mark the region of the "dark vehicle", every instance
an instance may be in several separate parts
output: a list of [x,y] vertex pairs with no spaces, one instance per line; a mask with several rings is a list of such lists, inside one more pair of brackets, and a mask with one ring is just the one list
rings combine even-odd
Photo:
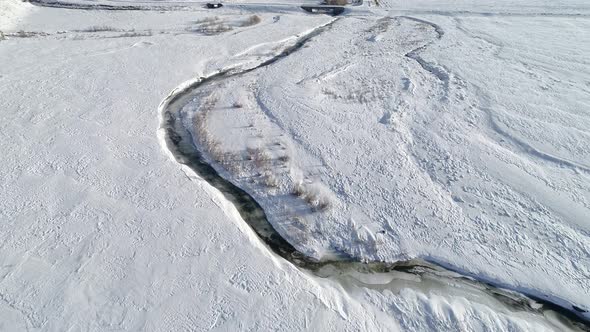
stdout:
[[302,9],[310,13],[317,14],[326,14],[335,16],[341,14],[346,10],[343,6],[331,6],[321,5],[317,5],[315,6],[301,6]]
[[219,3],[207,3],[206,6],[206,8],[210,9],[214,9],[219,8],[223,6],[223,4]]

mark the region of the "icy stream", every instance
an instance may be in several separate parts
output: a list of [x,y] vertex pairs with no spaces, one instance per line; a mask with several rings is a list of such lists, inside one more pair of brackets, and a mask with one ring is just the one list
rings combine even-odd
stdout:
[[[405,288],[410,288],[425,292],[435,291],[440,294],[463,297],[471,301],[483,304],[502,312],[529,312],[538,315],[539,320],[545,320],[558,330],[590,330],[587,320],[575,308],[569,309],[545,300],[503,289],[422,260],[405,261],[393,263],[373,262],[357,262],[347,257],[326,261],[316,261],[308,258],[299,252],[278,233],[268,221],[262,207],[248,193],[220,175],[219,171],[199,149],[195,144],[182,111],[183,107],[197,96],[199,91],[203,86],[242,75],[263,67],[268,66],[303,47],[311,38],[325,31],[338,20],[334,21],[303,36],[294,45],[286,48],[278,55],[249,68],[231,68],[197,80],[192,83],[175,90],[163,101],[160,107],[162,119],[160,131],[164,138],[168,149],[179,163],[188,166],[197,174],[222,193],[238,210],[242,218],[274,253],[292,263],[304,272],[319,278],[328,278],[338,283],[346,290],[356,287],[364,287],[395,292]],[[415,50],[410,56],[418,57],[419,50]]]

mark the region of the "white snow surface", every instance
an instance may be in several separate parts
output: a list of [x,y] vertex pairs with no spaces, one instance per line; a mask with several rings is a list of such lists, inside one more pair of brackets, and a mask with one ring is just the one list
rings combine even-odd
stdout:
[[28,12],[33,10],[32,6],[26,3],[22,3],[21,1],[17,0],[3,0],[2,9],[0,12],[0,31],[6,29],[12,29],[26,17]]
[[[261,24],[240,28],[241,11],[224,11],[220,19],[234,29],[213,37],[200,34],[198,21],[212,15],[208,11],[142,12],[82,11],[35,7],[12,0],[0,2],[0,28],[9,38],[0,41],[0,112],[0,150],[3,166],[0,170],[0,331],[174,331],[319,330],[323,331],[394,330],[561,330],[531,314],[514,313],[485,301],[471,301],[460,294],[405,288],[395,292],[353,287],[345,289],[333,280],[310,277],[272,254],[243,222],[234,207],[213,188],[170,158],[155,132],[159,126],[158,104],[176,87],[195,78],[270,54],[295,36],[328,22],[329,18],[318,16],[261,14]],[[443,40],[429,47],[423,58],[435,58],[453,75],[448,89],[402,53],[416,44],[434,39],[432,28],[404,19],[385,20],[401,29],[364,30],[382,22],[345,19],[297,53],[246,79],[255,81],[252,86],[239,85],[228,96],[242,93],[259,102],[240,109],[243,115],[220,122],[212,111],[213,132],[240,120],[254,122],[259,145],[273,129],[292,152],[293,169],[332,193],[337,208],[321,213],[303,213],[318,230],[301,249],[318,253],[335,244],[359,257],[389,259],[426,254],[459,267],[513,285],[534,289],[587,306],[588,291],[582,278],[588,276],[588,250],[583,213],[587,211],[587,177],[583,119],[576,105],[587,105],[586,67],[578,64],[588,53],[565,47],[566,56],[544,56],[532,39],[518,38],[512,45],[503,27],[512,32],[521,21],[513,20],[492,21],[435,17],[448,35],[460,34],[452,48]],[[520,113],[513,111],[520,92],[512,90],[521,76],[493,82],[494,67],[474,73],[483,53],[503,65],[521,50],[520,42],[528,42],[530,60],[510,72],[532,74],[531,80],[547,85],[558,80],[569,87],[554,91],[554,98],[574,97],[565,111],[557,98],[552,106],[540,100],[539,120],[523,109]],[[567,136],[583,153],[555,143],[560,138],[527,122],[532,120],[557,126],[581,126]],[[568,47],[572,32],[585,30],[585,19],[562,24],[572,29],[555,39]],[[559,108],[573,118],[560,122],[547,114]],[[456,63],[473,47],[479,51],[459,69]],[[570,71],[553,72],[557,60],[568,62]],[[219,136],[237,149],[236,135]],[[451,127],[456,143],[443,135],[442,129]],[[510,169],[504,182],[496,172]],[[25,39],[14,35],[20,30],[31,33]],[[466,37],[458,25],[480,38]],[[349,160],[358,160],[359,170],[351,169]],[[531,87],[528,98],[541,97]],[[254,105],[269,105],[263,114]],[[470,120],[462,106],[475,113]],[[282,226],[279,216],[271,213],[277,225]],[[386,237],[375,233],[387,226]],[[496,213],[500,205],[508,215]],[[502,39],[501,47],[489,42]]]
[[[208,114],[207,124],[217,145],[232,155],[221,157],[221,165],[234,174],[234,181],[257,195],[280,232],[306,254],[320,259],[336,252],[365,260],[392,261],[420,257],[519,291],[586,308],[590,307],[590,138],[588,116],[590,77],[590,19],[550,14],[552,7],[545,8],[547,15],[490,15],[346,18],[298,52],[266,68],[210,88],[210,100],[219,100]],[[331,201],[332,208],[317,213],[304,200]],[[247,150],[262,149],[264,163],[248,155]],[[297,193],[297,187],[307,187],[308,194]]]

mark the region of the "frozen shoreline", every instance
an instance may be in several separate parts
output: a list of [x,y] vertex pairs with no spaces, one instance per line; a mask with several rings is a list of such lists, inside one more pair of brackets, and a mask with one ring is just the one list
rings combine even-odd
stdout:
[[[242,188],[247,188],[264,205],[276,230],[308,256],[315,257],[342,255],[368,261],[394,261],[420,257],[509,288],[540,297],[547,296],[567,307],[565,299],[584,310],[587,287],[579,277],[586,270],[584,252],[586,244],[583,195],[588,189],[583,181],[584,174],[531,154],[489,127],[490,101],[448,65],[444,65],[432,58],[432,50],[453,42],[458,30],[449,29],[450,38],[441,39],[436,27],[417,21],[415,27],[427,26],[437,43],[423,40],[397,51],[401,60],[385,65],[368,64],[365,73],[372,68],[402,67],[405,72],[396,83],[384,74],[376,73],[397,95],[391,94],[373,78],[363,76],[363,62],[353,55],[343,61],[336,55],[323,61],[313,58],[314,51],[304,51],[271,68],[206,89],[185,111],[195,114],[193,126],[209,131],[198,139],[214,147],[211,153]],[[340,36],[353,27],[347,26],[316,42],[314,47],[329,49],[333,44],[378,43],[385,34],[382,26],[393,23],[401,36],[413,34],[400,26],[401,17],[378,21],[354,42]],[[335,197],[333,208],[323,213],[314,212],[313,198],[309,199],[295,187],[303,179],[305,185],[323,185],[325,195]],[[515,255],[514,244],[522,246],[527,251],[545,251],[554,256],[566,249],[566,263],[555,265],[552,260],[537,260],[535,255]],[[341,172],[357,177],[346,155],[357,156],[356,167],[368,175],[353,182]],[[375,144],[369,151],[362,150],[355,133],[369,133],[361,140]],[[552,241],[553,237],[571,238],[578,245],[565,247]],[[352,70],[361,84],[345,84]],[[566,183],[580,191],[566,198]],[[416,65],[404,60],[408,55],[419,63],[422,70],[415,71]],[[404,171],[420,181],[408,182]],[[524,185],[530,181],[536,189],[528,191]],[[559,285],[551,282],[555,275],[561,275]],[[535,274],[525,273],[525,267],[537,269]],[[490,159],[491,165],[481,164],[480,158]],[[371,177],[380,174],[381,182],[374,182]],[[442,244],[449,247],[444,250],[432,250]],[[371,116],[367,122],[359,108]],[[435,228],[444,234],[439,242]],[[394,132],[393,136],[382,129],[381,125]],[[571,137],[581,143],[583,135]],[[459,141],[469,148],[453,146]],[[358,131],[358,124],[371,129]],[[558,188],[551,181],[564,181]],[[522,170],[526,173],[519,178],[515,175]],[[306,210],[304,200],[313,205]],[[370,152],[383,155],[376,159]],[[416,221],[423,231],[418,233]],[[412,197],[400,200],[399,195]],[[534,240],[541,236],[548,241]],[[518,231],[509,229],[513,223]],[[417,206],[409,202],[424,202]],[[490,182],[492,176],[499,181]]]
[[[218,84],[223,80],[242,75],[251,71],[268,66],[304,46],[305,42],[327,26],[322,26],[313,30],[311,34],[305,35],[294,45],[253,67],[228,69],[181,85],[172,92],[159,106],[162,113],[159,134],[161,142],[178,162],[189,167],[198,175],[222,192],[238,209],[244,220],[275,253],[298,267],[316,274],[324,270],[337,269],[337,273],[331,276],[350,273],[356,271],[362,275],[365,269],[369,276],[376,273],[385,274],[392,273],[388,283],[395,285],[396,273],[403,270],[421,277],[426,272],[426,277],[435,279],[439,276],[452,276],[452,280],[440,283],[449,285],[454,282],[459,283],[469,280],[465,275],[451,275],[458,273],[457,269],[445,263],[432,262],[436,266],[430,266],[424,261],[393,262],[383,264],[379,262],[363,263],[358,264],[348,258],[322,260],[318,261],[306,257],[284,240],[268,221],[262,207],[253,198],[231,183],[241,182],[203,150],[207,149],[199,146],[197,137],[201,136],[195,130],[199,125],[191,120],[195,114],[182,112],[185,105],[193,102],[200,97],[198,91],[203,85]],[[489,294],[498,296],[499,301],[504,300],[507,306],[514,305],[513,309],[522,309],[534,312],[545,306],[550,310],[557,310],[569,318],[580,319],[580,323],[588,327],[588,318],[584,316],[580,309],[563,299],[548,297],[531,290],[523,295],[515,293],[511,295],[501,288],[492,288],[485,291]],[[497,287],[497,282],[489,280],[482,280],[480,276],[472,274],[468,277],[475,279],[475,288]],[[257,193],[257,189],[245,188],[247,192]],[[525,298],[534,294],[535,300]],[[262,206],[273,203],[263,201]],[[502,285],[503,288],[510,289],[510,285]],[[430,269],[432,276],[427,275]],[[182,119],[186,115],[190,119]],[[510,297],[515,295],[516,301]],[[444,292],[444,286],[439,289]],[[253,213],[257,209],[260,213]],[[391,285],[383,287],[396,287]],[[511,289],[516,292],[521,290]],[[228,178],[226,180],[220,174]]]
[[[312,269],[313,273],[330,278],[352,274],[357,278],[353,282],[362,280],[364,273],[370,278],[385,278],[388,282],[384,284],[374,283],[359,285],[364,287],[389,288],[395,289],[402,286],[396,286],[395,280],[400,277],[402,281],[411,277],[397,276],[404,272],[436,282],[438,277],[449,278],[451,281],[443,281],[437,290],[444,293],[449,284],[465,282],[470,280],[461,274],[453,275],[458,272],[449,265],[446,271],[441,267],[445,264],[430,266],[424,261],[415,261],[388,263],[355,263],[347,260],[321,261],[310,260],[296,250],[276,232],[268,222],[264,213],[253,213],[253,209],[263,209],[259,206],[252,208],[250,201],[251,197],[243,201],[240,197],[246,194],[236,187],[229,189],[230,184],[216,185],[222,177],[218,174],[213,175],[214,169],[209,169],[210,165],[204,166],[197,166],[207,159],[214,164],[210,157],[204,158],[196,154],[197,147],[192,153],[190,148],[178,148],[179,141],[192,140],[192,136],[180,135],[176,127],[185,121],[175,118],[182,106],[174,105],[177,98],[188,97],[202,84],[206,84],[212,79],[222,79],[225,75],[221,73],[209,76],[175,89],[162,105],[161,109],[167,120],[162,122],[160,131],[161,142],[178,162],[191,168],[197,175],[206,179],[214,187],[222,192],[237,207],[243,218],[258,235],[275,253],[304,270]],[[534,301],[529,294],[511,294],[504,289],[496,287],[492,281],[482,281],[477,275],[471,275],[475,282],[470,282],[458,288],[471,286],[475,289],[496,297],[509,308],[534,312],[547,310],[559,312],[563,317],[556,316],[555,323],[569,319],[578,320],[578,327],[588,327],[588,318],[583,315],[583,310],[574,306],[562,299],[554,299],[541,295],[535,295]],[[567,327],[563,325],[555,328],[564,329],[576,328],[572,326]],[[219,171],[228,174],[223,168],[217,165]],[[415,287],[422,291],[419,281]],[[179,145],[188,145],[191,143],[184,142]],[[241,207],[244,203],[248,207]],[[259,219],[265,220],[260,223]]]
[[[3,229],[4,255],[0,257],[4,271],[0,292],[7,303],[0,305],[1,314],[12,329],[43,327],[48,330],[63,330],[75,326],[98,330],[108,326],[132,331],[144,326],[151,330],[186,326],[220,329],[268,328],[275,320],[260,316],[250,317],[247,308],[253,305],[281,318],[285,330],[332,327],[375,330],[477,329],[478,323],[492,329],[538,330],[551,327],[538,325],[533,316],[494,311],[469,299],[469,294],[445,294],[435,287],[421,292],[410,284],[385,291],[358,287],[358,280],[381,287],[379,282],[356,273],[343,275],[335,282],[310,277],[271,255],[242,222],[234,206],[185,166],[180,168],[162,153],[163,134],[153,135],[157,115],[150,111],[177,82],[238,65],[254,65],[273,48],[321,23],[322,19],[284,15],[274,27],[272,17],[265,15],[260,26],[252,29],[236,29],[240,37],[233,37],[233,32],[214,37],[196,37],[187,33],[192,21],[208,13],[119,13],[115,11],[88,14],[49,8],[35,8],[32,21],[13,27],[27,31],[83,30],[91,26],[109,25],[122,30],[164,29],[184,32],[172,39],[163,34],[110,38],[109,32],[54,35],[0,41],[0,50],[12,64],[0,72],[6,104],[2,134],[18,145],[0,145],[7,161],[5,194],[1,194],[2,214],[8,221]],[[354,64],[339,71],[318,71],[320,79],[354,72]],[[409,91],[420,92],[420,81],[402,81]],[[275,105],[263,96],[258,100],[275,112]],[[395,112],[381,120],[386,124],[397,120]],[[319,78],[304,77],[303,86]],[[377,42],[387,37],[376,33],[373,40]],[[21,214],[17,208],[22,203],[28,206]],[[432,61],[431,54],[423,54],[425,61]],[[54,316],[65,317],[59,322],[50,319]],[[53,284],[66,285],[54,290]],[[261,86],[268,84],[262,75]],[[259,31],[267,31],[263,39]]]

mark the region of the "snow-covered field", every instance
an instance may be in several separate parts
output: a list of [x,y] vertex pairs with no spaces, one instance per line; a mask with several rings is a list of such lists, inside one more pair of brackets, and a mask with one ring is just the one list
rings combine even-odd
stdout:
[[[588,109],[590,105],[590,24],[588,3],[532,1],[520,6],[499,1],[489,4],[373,1],[341,18],[295,53],[273,64],[204,88],[186,111],[206,111],[204,116],[195,116],[195,136],[208,133],[203,148],[220,161],[217,168],[260,201],[276,229],[301,251],[317,258],[344,253],[358,259],[391,261],[420,257],[511,289],[547,298],[560,304],[590,309],[590,206],[590,163]],[[350,330],[565,330],[555,318],[520,311],[451,281],[448,288],[412,281],[392,288],[362,287],[342,280],[308,275],[272,253],[241,219],[236,209],[216,190],[170,156],[157,132],[160,123],[159,104],[175,87],[223,69],[251,67],[276,54],[316,28],[334,21],[332,17],[307,15],[296,10],[274,11],[261,5],[223,9],[213,13],[197,6],[175,11],[89,11],[39,7],[13,0],[0,2],[0,29],[7,38],[0,41],[0,150],[3,166],[0,170],[0,331],[208,330]]]
[[[508,287],[572,302],[582,308],[590,306],[590,253],[589,222],[590,176],[588,119],[590,64],[589,20],[546,17],[424,17],[420,21],[406,17],[341,20],[308,47],[276,64],[212,88],[211,95],[195,101],[206,118],[212,138],[206,138],[232,154],[220,156],[243,188],[249,186],[260,196],[280,232],[303,251],[319,259],[333,249],[364,260],[395,261],[418,256]],[[313,208],[327,200],[333,207],[317,212]],[[260,182],[250,180],[261,173]],[[305,204],[314,195],[318,201]]]

